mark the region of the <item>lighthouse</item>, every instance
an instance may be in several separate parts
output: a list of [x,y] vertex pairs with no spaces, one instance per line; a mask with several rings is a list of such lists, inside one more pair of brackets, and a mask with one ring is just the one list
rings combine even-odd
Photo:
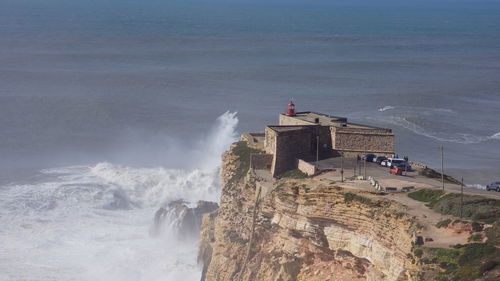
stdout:
[[285,115],[291,116],[295,116],[295,105],[291,99],[289,103],[288,102],[288,107],[286,111],[285,110]]

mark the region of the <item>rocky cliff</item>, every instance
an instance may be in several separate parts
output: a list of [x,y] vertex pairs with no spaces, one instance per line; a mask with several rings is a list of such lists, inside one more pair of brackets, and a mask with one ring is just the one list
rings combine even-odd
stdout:
[[270,188],[263,189],[266,183],[249,170],[248,155],[244,145],[238,144],[223,155],[223,164],[221,172],[222,195],[219,210],[204,217],[202,225],[199,260],[203,265],[203,281],[277,281],[300,280],[316,281],[337,280],[418,280],[419,269],[412,254],[413,236],[416,225],[404,212],[404,206],[386,199],[376,199],[368,194],[362,194],[337,187],[333,185],[309,187],[306,180],[282,179],[273,183]]

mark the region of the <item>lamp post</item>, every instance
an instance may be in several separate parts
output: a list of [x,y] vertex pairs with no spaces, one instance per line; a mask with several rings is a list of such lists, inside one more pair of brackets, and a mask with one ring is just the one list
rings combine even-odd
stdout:
[[363,156],[364,160],[363,158],[364,166],[364,171],[363,180],[366,180],[366,154],[367,149],[366,138],[364,140],[364,158]]
[[463,218],[463,193],[464,181],[462,176],[461,185],[461,193],[460,208],[460,218]]
[[344,182],[344,178],[343,176],[344,172],[343,165],[343,152],[341,152],[341,182]]

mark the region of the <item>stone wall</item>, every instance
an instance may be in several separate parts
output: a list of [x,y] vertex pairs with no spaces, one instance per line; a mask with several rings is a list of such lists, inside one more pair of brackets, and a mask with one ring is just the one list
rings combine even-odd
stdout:
[[265,152],[269,154],[275,154],[276,146],[276,142],[277,132],[268,127],[265,128],[265,133],[264,148]]
[[277,133],[276,142],[276,148],[273,161],[272,172],[273,176],[278,175],[289,170],[292,170],[296,168],[296,164],[295,159],[296,155],[306,154],[310,154],[313,146],[312,140],[313,138],[313,133],[311,129],[306,127],[300,130],[283,131]]
[[316,174],[318,172],[315,165],[307,162],[301,159],[297,159],[297,168],[304,173],[310,176],[312,176]]
[[263,133],[243,133],[240,138],[241,141],[245,141],[249,147],[256,149],[263,150],[264,150],[265,134]]
[[307,121],[301,120],[292,116],[288,116],[283,114],[280,114],[279,117],[279,125],[301,125],[312,125],[313,123]]
[[379,155],[384,155],[389,156],[394,153],[394,135],[391,130],[385,129],[363,129],[343,127],[344,128],[330,127],[331,131],[332,146],[335,150],[346,153],[345,156],[352,156],[361,155],[365,153],[373,153]]
[[250,163],[250,167],[255,170],[271,170],[273,159],[273,154],[252,154],[251,157]]

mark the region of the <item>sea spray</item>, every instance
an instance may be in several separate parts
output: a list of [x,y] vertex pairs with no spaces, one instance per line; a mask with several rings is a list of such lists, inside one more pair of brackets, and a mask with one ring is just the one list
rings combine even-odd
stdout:
[[196,239],[180,241],[171,233],[180,224],[177,217],[168,217],[166,231],[155,237],[149,235],[156,211],[170,202],[181,199],[189,203],[200,200],[217,201],[219,196],[218,171],[220,164],[220,155],[236,138],[236,128],[238,121],[235,114],[227,112],[219,117],[210,132],[200,137],[199,145],[194,147],[190,155],[198,160],[191,162],[191,169],[135,168],[105,162],[87,166],[74,166],[43,170],[31,183],[0,186],[0,250],[0,280],[41,280],[154,281],[158,280],[175,281],[199,281],[200,271],[196,264]]

